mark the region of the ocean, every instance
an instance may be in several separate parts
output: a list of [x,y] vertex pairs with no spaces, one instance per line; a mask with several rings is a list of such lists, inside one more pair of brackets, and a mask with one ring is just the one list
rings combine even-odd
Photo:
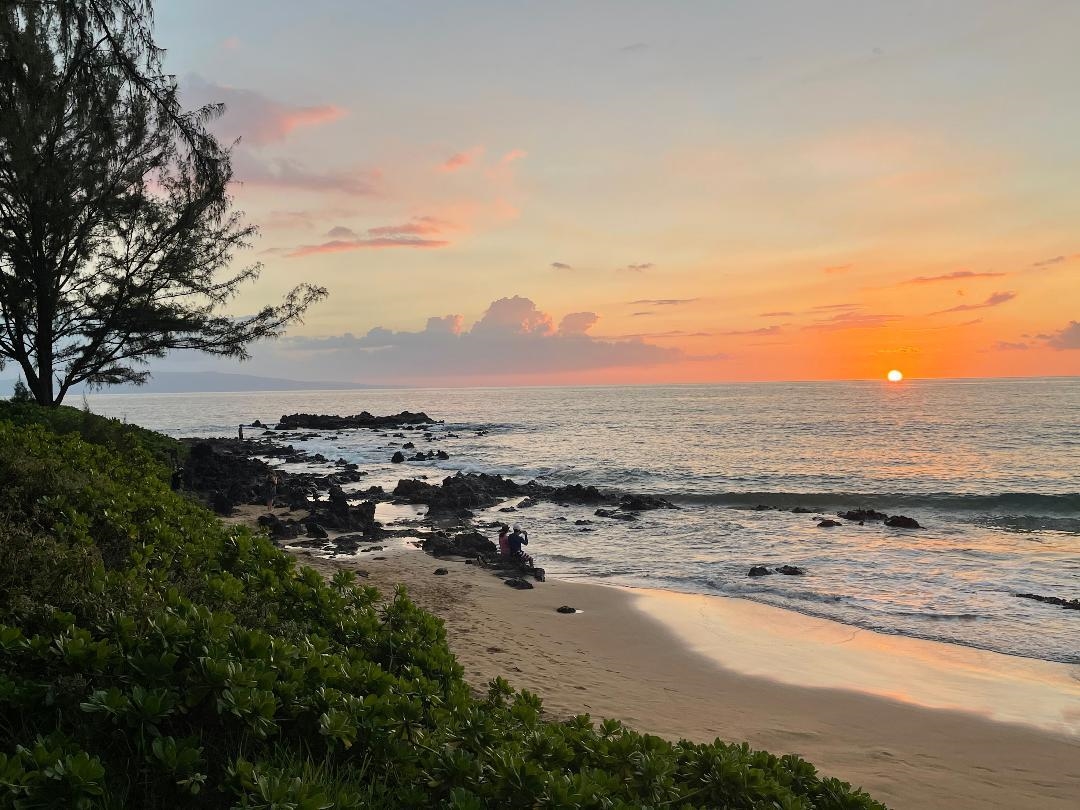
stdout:
[[[1070,599],[1080,597],[1080,377],[1024,380],[780,383],[669,386],[422,389],[221,394],[90,395],[90,409],[177,436],[235,435],[240,422],[274,423],[281,414],[422,411],[441,421],[433,447],[449,452],[450,461],[389,463],[403,440],[366,430],[327,434],[299,445],[310,452],[357,462],[371,474],[358,486],[393,485],[401,477],[437,479],[463,469],[552,484],[582,483],[622,491],[662,495],[680,508],[645,512],[633,522],[597,517],[589,507],[542,504],[508,514],[494,508],[476,519],[518,521],[530,532],[529,550],[552,576],[744,598],[882,632],[914,636],[1058,662],[1080,663],[1080,612],[1013,596],[1027,592]],[[924,528],[906,531],[871,522],[818,529],[818,518],[856,507],[915,517]],[[751,565],[804,567],[805,576],[747,577]]]

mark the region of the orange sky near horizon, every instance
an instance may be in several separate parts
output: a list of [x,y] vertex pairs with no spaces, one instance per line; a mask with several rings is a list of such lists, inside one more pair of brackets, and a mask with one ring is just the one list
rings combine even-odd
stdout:
[[[170,357],[166,367],[235,371],[297,378],[439,385],[702,382],[730,380],[880,379],[894,367],[910,378],[1080,375],[1080,157],[1073,137],[1080,129],[1079,5],[1043,0],[1022,7],[1002,0],[957,0],[956,4],[823,1],[813,7],[782,2],[684,3],[675,8],[631,0],[565,4],[470,2],[451,10],[435,2],[349,6],[314,0],[301,11],[278,0],[238,0],[223,11],[208,0],[159,0],[158,34],[190,104],[224,100],[229,111],[216,126],[235,146],[236,202],[262,233],[244,260],[264,263],[263,276],[237,300],[238,313],[272,302],[300,280],[326,285],[332,295],[277,344],[258,347],[247,366],[195,357]],[[197,24],[203,5],[221,19],[212,32]]]

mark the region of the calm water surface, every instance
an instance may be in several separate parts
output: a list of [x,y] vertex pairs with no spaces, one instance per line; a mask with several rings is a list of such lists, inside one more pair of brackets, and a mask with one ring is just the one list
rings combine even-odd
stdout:
[[[872,629],[960,643],[1020,655],[1080,664],[1080,613],[1013,597],[1017,591],[1080,598],[1080,379],[1013,381],[929,381],[588,388],[427,389],[175,395],[101,395],[89,397],[92,410],[177,435],[234,435],[239,422],[274,422],[281,414],[425,411],[459,436],[438,442],[452,460],[392,466],[388,459],[400,441],[368,431],[347,431],[305,443],[306,450],[361,463],[371,474],[363,486],[410,477],[438,478],[458,470],[491,472],[555,484],[576,482],[623,490],[663,494],[681,508],[645,513],[634,524],[598,518],[586,507],[537,506],[511,516],[529,527],[533,551],[552,573],[619,583],[743,597]],[[796,505],[827,513],[860,506],[913,516],[927,528],[911,532],[870,524],[818,529],[813,515],[789,512]],[[805,577],[746,577],[751,564],[806,567]]]

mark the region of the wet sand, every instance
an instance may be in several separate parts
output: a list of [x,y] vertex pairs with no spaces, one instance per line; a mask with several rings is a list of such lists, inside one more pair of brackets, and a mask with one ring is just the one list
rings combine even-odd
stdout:
[[[581,713],[624,720],[634,728],[674,739],[744,741],[777,754],[796,753],[814,763],[823,772],[860,786],[892,808],[1058,808],[1076,810],[1080,791],[1080,668],[984,653],[955,646],[882,635],[739,600],[642,591],[550,579],[525,592],[511,589],[492,573],[457,560],[433,559],[400,539],[379,542],[385,551],[328,558],[303,550],[295,551],[301,562],[329,574],[339,567],[363,570],[367,582],[387,591],[403,583],[415,601],[444,619],[450,646],[477,688],[497,675],[539,694],[554,718]],[[564,603],[583,611],[569,616],[555,612]],[[438,566],[450,569],[446,577],[432,574]]]

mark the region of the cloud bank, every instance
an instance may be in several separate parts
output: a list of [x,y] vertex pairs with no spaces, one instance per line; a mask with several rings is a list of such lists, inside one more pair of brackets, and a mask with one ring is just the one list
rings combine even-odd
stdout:
[[598,338],[588,333],[599,320],[597,313],[583,311],[566,314],[556,325],[553,316],[537,307],[528,297],[504,297],[492,302],[482,316],[466,330],[461,314],[431,317],[421,331],[396,331],[377,326],[363,335],[346,334],[320,338],[295,337],[281,339],[277,347],[285,364],[302,366],[308,375],[329,373],[354,379],[413,380],[428,378],[522,376],[614,368],[661,366],[687,359],[682,350],[653,345],[638,337],[622,339]]

